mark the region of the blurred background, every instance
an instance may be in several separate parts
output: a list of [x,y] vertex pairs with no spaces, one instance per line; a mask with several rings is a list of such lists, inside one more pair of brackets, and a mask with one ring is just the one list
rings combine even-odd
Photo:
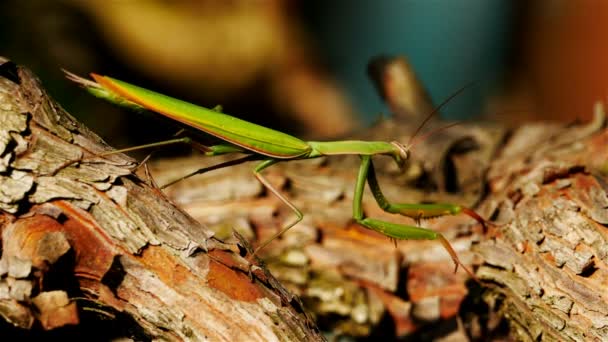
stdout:
[[366,74],[367,62],[376,55],[403,55],[407,57],[436,104],[467,83],[475,82],[476,86],[466,90],[441,111],[448,119],[499,120],[514,125],[525,120],[560,120],[566,122],[590,119],[594,101],[606,99],[608,86],[608,2],[588,0],[574,2],[562,0],[536,2],[499,0],[442,1],[415,0],[389,1],[303,1],[273,0],[261,1],[149,0],[118,1],[98,0],[4,0],[0,15],[0,54],[29,67],[39,75],[53,96],[70,112],[117,148],[167,138],[179,129],[158,118],[127,114],[88,95],[63,77],[61,68],[83,75],[93,72],[106,74],[208,107],[222,103],[226,112],[255,122],[310,138],[319,139],[343,136],[356,129],[361,129],[389,113]]

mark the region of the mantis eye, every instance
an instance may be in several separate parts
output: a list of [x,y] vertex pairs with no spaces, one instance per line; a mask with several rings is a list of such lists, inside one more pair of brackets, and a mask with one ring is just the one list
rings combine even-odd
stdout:
[[406,146],[396,141],[392,141],[391,144],[396,147],[396,148],[398,152],[398,156],[400,160],[400,163],[404,163],[409,157],[409,148]]

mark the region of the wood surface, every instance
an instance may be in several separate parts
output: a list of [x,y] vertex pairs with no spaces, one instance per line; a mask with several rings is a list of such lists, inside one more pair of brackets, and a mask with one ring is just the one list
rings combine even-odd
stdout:
[[137,340],[216,341],[256,340],[260,341],[319,340],[324,339],[302,310],[301,304],[271,276],[242,257],[243,251],[236,244],[226,244],[212,237],[213,233],[173,204],[158,190],[132,174],[138,163],[124,155],[99,156],[110,147],[66,112],[46,94],[39,81],[26,69],[1,59],[0,80],[0,227],[2,234],[2,256],[0,260],[0,315],[6,323],[0,329],[3,335],[24,334],[24,330],[40,331],[51,330],[102,340],[126,337]]

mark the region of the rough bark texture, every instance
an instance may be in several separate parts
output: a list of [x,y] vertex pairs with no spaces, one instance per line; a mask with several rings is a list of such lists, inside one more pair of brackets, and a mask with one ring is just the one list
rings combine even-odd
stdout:
[[221,242],[212,237],[212,232],[169,202],[158,189],[150,186],[132,174],[136,163],[124,155],[99,156],[110,148],[49,98],[36,78],[27,70],[0,58],[0,228],[2,239],[0,266],[0,315],[6,323],[0,326],[3,337],[10,332],[24,336],[49,337],[40,332],[53,329],[73,334],[82,326],[81,337],[105,340],[121,337],[132,337],[138,340],[158,339],[191,341],[198,340],[307,340],[323,340],[317,330],[304,314],[298,301],[287,292],[271,276],[242,257],[238,246]]
[[594,121],[586,125],[577,127],[564,127],[560,125],[528,125],[515,131],[489,170],[488,177],[490,194],[483,211],[495,217],[497,226],[476,248],[485,262],[477,271],[478,276],[487,281],[483,299],[508,319],[514,333],[520,340],[608,340],[608,229],[608,199],[606,195],[608,156],[608,131],[604,129],[605,117],[602,108],[597,107]]

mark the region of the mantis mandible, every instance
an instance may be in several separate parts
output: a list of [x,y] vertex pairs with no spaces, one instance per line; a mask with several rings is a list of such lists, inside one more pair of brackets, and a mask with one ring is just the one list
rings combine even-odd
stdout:
[[[457,269],[460,264],[471,276],[475,277],[461,262],[448,240],[441,234],[432,230],[416,226],[394,223],[366,217],[362,208],[362,198],[366,181],[379,207],[389,213],[404,215],[413,218],[418,222],[423,219],[447,215],[467,214],[483,225],[485,221],[471,209],[451,204],[395,204],[388,201],[383,194],[377,180],[371,156],[380,155],[390,156],[401,168],[409,157],[411,143],[406,145],[396,142],[348,140],[344,141],[304,141],[296,137],[231,116],[214,109],[209,109],[183,101],[106,76],[91,74],[95,82],[67,74],[70,78],[83,86],[93,95],[119,105],[137,110],[148,110],[158,113],[216,137],[225,142],[216,145],[199,147],[205,155],[212,156],[233,153],[246,154],[244,157],[199,170],[194,173],[200,173],[249,161],[258,160],[259,164],[253,169],[254,176],[295,213],[296,218],[255,249],[254,255],[276,238],[284,233],[303,219],[303,213],[262,175],[262,171],[273,165],[283,161],[309,159],[323,156],[340,155],[358,155],[361,160],[353,196],[352,217],[360,225],[380,233],[394,240],[402,239],[439,240],[451,257]],[[176,139],[170,142],[189,142],[189,139]]]

